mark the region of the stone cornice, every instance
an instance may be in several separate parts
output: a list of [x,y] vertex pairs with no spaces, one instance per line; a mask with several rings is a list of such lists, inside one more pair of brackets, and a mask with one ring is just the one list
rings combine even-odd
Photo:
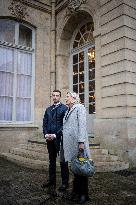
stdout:
[[44,3],[39,0],[18,0],[24,4],[36,9],[40,10],[44,12],[51,13],[51,5]]
[[68,4],[68,0],[62,0],[61,2],[56,5],[56,13],[59,13],[62,9],[66,8]]
[[[17,2],[21,2],[26,5],[33,8],[40,10],[47,13],[51,14],[51,4],[43,3],[43,1],[37,0],[16,0]],[[56,4],[56,10],[55,8],[56,14],[59,13],[59,12],[67,7],[69,3],[69,0],[62,0]]]

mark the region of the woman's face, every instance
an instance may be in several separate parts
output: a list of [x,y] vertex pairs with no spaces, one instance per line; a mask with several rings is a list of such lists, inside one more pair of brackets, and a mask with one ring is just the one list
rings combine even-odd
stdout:
[[66,96],[65,101],[66,99],[66,105],[71,106],[69,105],[73,104],[73,100],[74,100],[72,96],[68,93]]

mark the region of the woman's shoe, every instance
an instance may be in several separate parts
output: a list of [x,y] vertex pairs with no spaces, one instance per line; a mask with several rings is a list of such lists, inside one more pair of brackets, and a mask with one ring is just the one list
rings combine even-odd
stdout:
[[79,199],[79,203],[82,204],[89,200],[89,197],[85,195],[81,195]]
[[67,191],[65,190],[68,189],[69,185],[67,184],[62,184],[59,188],[58,190],[61,192]]
[[74,192],[72,192],[71,194],[70,192],[70,197],[68,198],[72,201],[78,201],[78,194]]

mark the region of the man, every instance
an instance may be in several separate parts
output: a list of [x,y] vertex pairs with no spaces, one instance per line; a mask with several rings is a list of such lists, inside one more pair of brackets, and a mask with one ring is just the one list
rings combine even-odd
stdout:
[[[47,147],[49,155],[49,178],[47,182],[43,184],[42,188],[48,187],[54,190],[55,190],[56,186],[56,161],[57,153],[61,152],[60,154],[63,155],[63,143],[62,134],[63,122],[63,118],[67,109],[67,106],[66,106],[60,102],[61,94],[62,93],[58,90],[54,90],[52,94],[53,104],[53,105],[47,108],[44,115],[43,122],[43,133],[47,143]],[[60,161],[61,172],[62,184],[59,188],[59,191],[64,191],[68,188],[69,174],[68,166],[68,162],[65,162],[64,158],[65,157],[61,156],[61,159],[64,159]],[[60,143],[61,145],[61,151],[60,148]]]

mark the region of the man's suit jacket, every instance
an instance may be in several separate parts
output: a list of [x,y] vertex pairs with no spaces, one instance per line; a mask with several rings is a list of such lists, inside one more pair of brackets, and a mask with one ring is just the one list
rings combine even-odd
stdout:
[[61,140],[63,125],[63,118],[65,114],[65,113],[67,110],[67,106],[61,103],[54,108],[54,105],[51,106],[46,109],[43,120],[43,133],[44,135],[49,134],[56,134],[56,138],[55,142],[58,149],[59,147],[59,145]]

